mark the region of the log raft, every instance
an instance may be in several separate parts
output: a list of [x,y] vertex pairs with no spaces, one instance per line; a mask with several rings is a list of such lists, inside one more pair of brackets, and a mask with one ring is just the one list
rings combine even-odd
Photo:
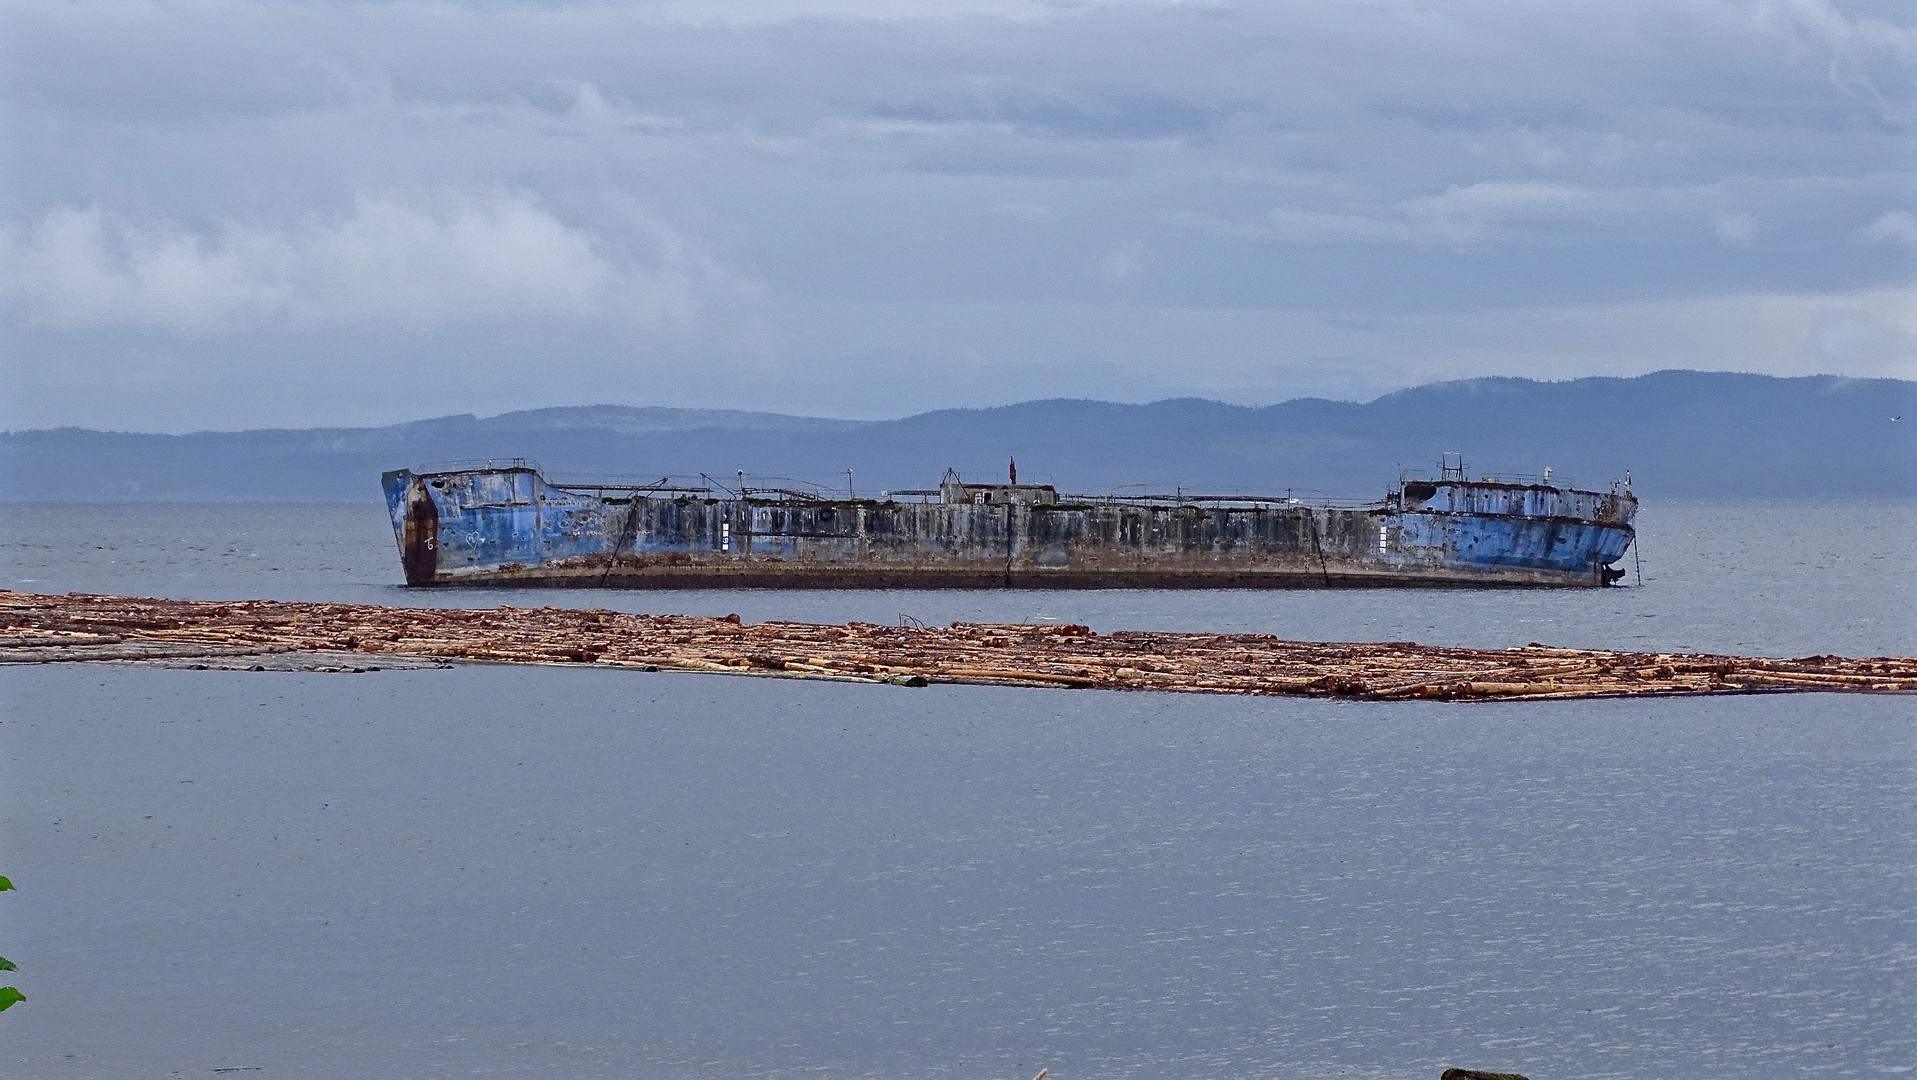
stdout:
[[74,594],[60,596],[0,591],[0,663],[131,660],[180,666],[201,657],[235,668],[245,656],[279,656],[267,670],[286,670],[293,655],[324,656],[335,671],[342,655],[374,660],[570,665],[712,672],[914,685],[946,683],[1328,697],[1364,700],[1522,700],[1633,696],[1801,692],[1917,693],[1917,657],[1850,658],[1822,655],[1789,659],[1556,648],[1535,643],[1499,651],[1409,644],[1289,642],[1270,635],[1145,632],[1094,633],[1085,626],[955,623],[946,628],[855,623],[835,625],[670,615],[639,615],[583,608],[428,609],[273,601],[207,602]]

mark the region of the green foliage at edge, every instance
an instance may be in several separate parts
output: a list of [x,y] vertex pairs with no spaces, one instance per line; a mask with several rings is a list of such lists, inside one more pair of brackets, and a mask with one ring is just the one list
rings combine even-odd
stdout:
[[[0,1012],[4,1011],[16,1003],[25,1000],[25,996],[15,987],[0,987]],[[0,891],[15,890],[15,887],[8,878],[0,875]],[[0,970],[11,971],[17,970],[16,965],[0,957]]]

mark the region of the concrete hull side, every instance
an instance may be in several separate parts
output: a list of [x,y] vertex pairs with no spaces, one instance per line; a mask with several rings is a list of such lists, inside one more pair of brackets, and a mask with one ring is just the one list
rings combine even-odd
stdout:
[[1188,506],[1016,505],[868,502],[809,503],[609,497],[551,487],[528,469],[417,476],[403,471],[385,475],[388,502],[409,584],[663,588],[1270,588],[1429,585],[1587,586],[1604,584],[1603,568],[1623,554],[1632,537],[1629,515],[1606,521],[1563,515],[1564,505],[1526,507],[1517,500],[1463,508],[1383,503],[1362,510],[1295,506],[1223,509]]
[[443,577],[415,584],[427,587],[698,589],[780,588],[791,589],[1020,589],[1045,590],[1128,589],[1300,589],[1424,587],[1588,587],[1600,584],[1594,576],[1516,570],[1493,572],[1424,573],[1261,570],[1249,572],[1070,572],[1016,573],[938,570],[871,570],[855,567],[738,569],[710,567],[632,566],[623,563],[609,574],[602,565],[521,567]]

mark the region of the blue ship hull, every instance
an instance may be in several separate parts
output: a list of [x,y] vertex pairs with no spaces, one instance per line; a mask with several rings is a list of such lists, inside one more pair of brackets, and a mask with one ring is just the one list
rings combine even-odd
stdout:
[[730,492],[605,485],[554,485],[530,465],[384,473],[383,484],[408,584],[654,588],[1235,588],[1413,586],[1603,586],[1623,575],[1612,568],[1633,543],[1636,499],[1629,491],[1589,492],[1544,484],[1477,481],[1402,482],[1377,503],[1354,507],[1313,506],[1282,499],[1097,499],[1060,495],[1045,485],[966,485],[951,477],[938,491],[899,493],[880,499],[829,499],[798,492]]

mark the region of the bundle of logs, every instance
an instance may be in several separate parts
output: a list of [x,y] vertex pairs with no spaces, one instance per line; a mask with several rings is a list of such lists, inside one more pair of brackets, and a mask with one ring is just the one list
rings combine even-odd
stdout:
[[583,664],[656,670],[690,670],[906,684],[954,683],[1336,697],[1360,699],[1522,699],[1795,691],[1917,692],[1917,657],[1785,659],[1555,648],[1534,644],[1500,651],[1405,644],[1285,642],[1270,635],[1145,632],[1094,633],[1082,625],[954,624],[947,629],[873,624],[744,623],[737,617],[657,616],[571,608],[424,609],[294,602],[195,602],[85,595],[51,596],[0,591],[0,662],[226,657],[304,652],[532,664]]

